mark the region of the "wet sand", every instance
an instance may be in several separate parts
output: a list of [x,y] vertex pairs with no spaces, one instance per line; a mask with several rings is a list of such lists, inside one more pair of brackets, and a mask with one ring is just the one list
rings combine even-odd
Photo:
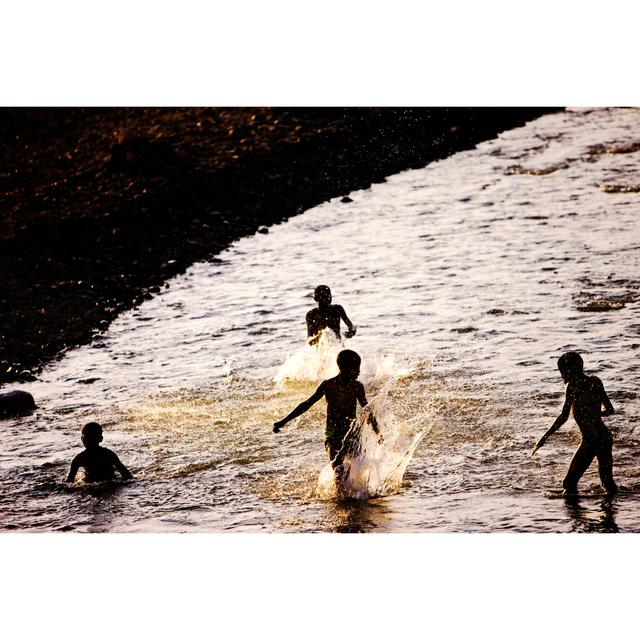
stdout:
[[0,383],[33,379],[47,362],[75,346],[87,343],[121,313],[156,295],[167,280],[198,260],[212,258],[238,238],[258,232],[331,198],[368,186],[404,169],[421,167],[555,109],[531,108],[453,108],[449,109],[313,108],[181,108],[29,109],[7,108],[0,110],[0,134],[3,140],[0,175],[0,273],[3,281],[0,290]]

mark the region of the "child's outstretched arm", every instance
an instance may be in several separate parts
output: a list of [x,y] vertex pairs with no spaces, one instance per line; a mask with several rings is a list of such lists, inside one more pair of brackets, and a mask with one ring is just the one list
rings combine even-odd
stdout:
[[572,382],[567,385],[565,400],[561,413],[551,426],[535,445],[532,451],[532,455],[545,444],[546,440],[568,420],[573,400],[574,389]]
[[298,405],[294,410],[283,419],[274,423],[273,428],[273,433],[278,433],[285,424],[291,420],[301,415],[308,410],[308,409],[325,395],[325,387],[323,381],[312,396]]
[[345,332],[345,337],[349,338],[353,337],[356,333],[356,328],[347,316],[345,311],[343,307],[339,305],[340,316],[343,321],[348,328]]

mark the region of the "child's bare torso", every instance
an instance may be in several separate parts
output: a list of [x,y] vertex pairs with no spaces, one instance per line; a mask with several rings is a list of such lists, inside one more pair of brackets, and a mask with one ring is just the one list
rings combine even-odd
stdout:
[[580,429],[583,439],[594,439],[610,434],[602,420],[603,390],[602,384],[596,376],[583,376],[569,383],[567,390],[572,396],[572,411],[574,418]]
[[306,317],[309,333],[312,336],[319,334],[323,330],[327,328],[331,329],[337,337],[341,337],[340,328],[340,324],[342,312],[340,305],[328,305],[327,307],[315,308],[309,311]]
[[100,482],[114,479],[117,458],[112,450],[99,446],[91,449],[87,449],[79,454],[76,459],[79,466],[84,468],[85,472],[85,482]]
[[356,408],[359,398],[362,404],[365,395],[364,386],[357,380],[344,380],[339,375],[324,382],[324,391],[327,404],[326,438],[343,438],[356,416]]

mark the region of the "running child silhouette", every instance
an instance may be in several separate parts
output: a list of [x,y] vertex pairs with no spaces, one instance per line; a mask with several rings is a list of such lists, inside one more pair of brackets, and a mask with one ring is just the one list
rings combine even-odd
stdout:
[[131,479],[133,476],[121,462],[116,454],[112,451],[99,445],[103,438],[102,433],[102,428],[98,423],[92,422],[83,426],[81,439],[86,449],[74,457],[66,482],[73,482],[80,467],[85,468],[85,482],[100,482],[114,479],[114,470],[118,471],[124,480]]
[[[357,380],[360,373],[361,358],[357,353],[351,350],[342,350],[337,357],[337,362],[340,373],[333,378],[323,381],[312,396],[301,403],[283,419],[274,423],[273,430],[277,434],[286,423],[302,414],[323,397],[327,400],[327,410],[325,440],[325,445],[332,467],[339,472],[342,461],[341,450],[345,436],[349,430],[356,416],[356,402],[362,407],[368,405],[363,384]],[[369,420],[375,433],[379,433],[377,422],[374,415],[370,413]]]
[[322,330],[328,328],[332,330],[339,339],[341,337],[340,330],[340,322],[342,319],[348,328],[345,334],[345,338],[352,338],[356,333],[356,328],[347,316],[344,308],[340,305],[331,305],[332,297],[330,288],[325,285],[319,285],[314,291],[314,299],[318,304],[317,308],[310,310],[306,315],[306,319],[308,338],[308,342],[311,346],[318,343]]
[[602,421],[602,417],[614,414],[614,409],[599,378],[595,376],[588,376],[583,372],[583,358],[577,352],[567,352],[558,359],[558,368],[566,385],[565,401],[560,415],[548,430],[540,439],[532,451],[532,456],[560,426],[566,422],[571,411],[582,435],[582,440],[571,462],[563,483],[564,495],[576,494],[578,482],[593,460],[597,457],[600,479],[603,487],[609,495],[614,494],[618,491],[612,473],[613,464],[612,457],[612,435]]

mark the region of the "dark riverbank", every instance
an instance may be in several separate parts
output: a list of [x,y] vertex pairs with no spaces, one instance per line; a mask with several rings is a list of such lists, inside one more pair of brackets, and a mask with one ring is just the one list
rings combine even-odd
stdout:
[[98,109],[12,109],[0,109],[1,160],[0,171],[0,273],[2,277],[0,331],[0,383],[25,379],[38,372],[44,364],[67,349],[90,341],[97,331],[104,330],[118,314],[156,293],[165,281],[199,260],[213,257],[234,240],[285,219],[330,198],[369,186],[400,170],[417,167],[490,138],[553,109],[531,108],[341,109],[266,109],[149,109],[120,108]]

